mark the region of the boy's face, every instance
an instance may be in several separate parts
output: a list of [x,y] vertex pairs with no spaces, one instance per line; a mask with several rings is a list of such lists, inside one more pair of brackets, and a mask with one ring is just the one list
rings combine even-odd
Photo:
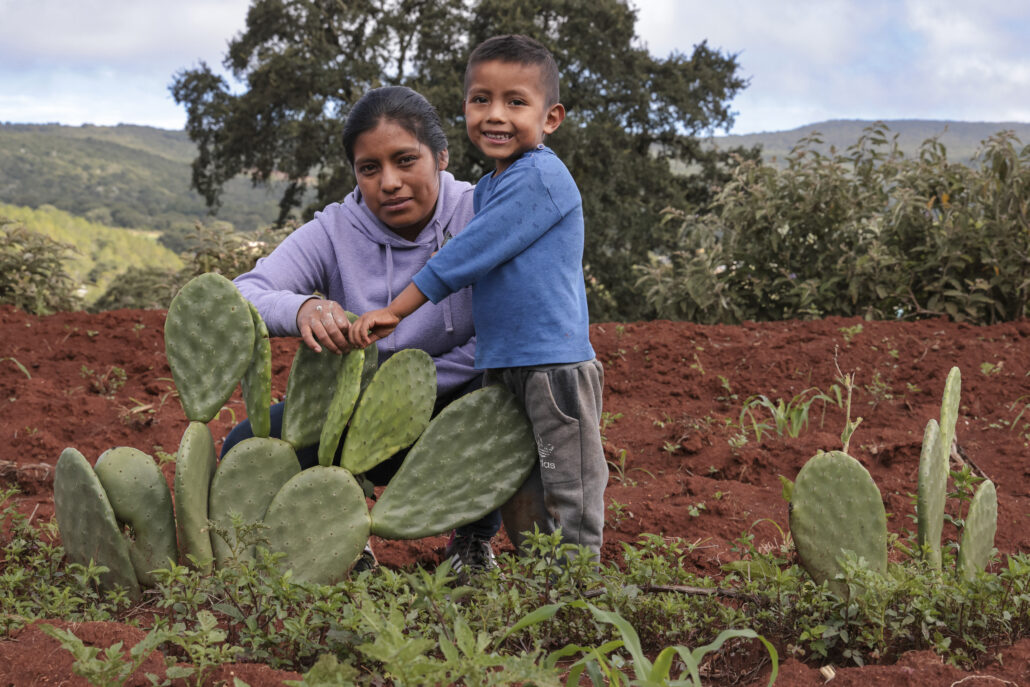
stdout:
[[463,106],[469,138],[485,155],[496,161],[496,173],[501,173],[519,156],[543,142],[544,136],[556,130],[564,118],[565,110],[561,104],[549,104],[542,85],[540,66],[490,60],[475,65],[472,69]]

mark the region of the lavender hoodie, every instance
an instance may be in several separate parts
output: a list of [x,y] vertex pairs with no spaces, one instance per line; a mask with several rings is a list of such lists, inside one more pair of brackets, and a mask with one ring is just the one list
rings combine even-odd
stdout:
[[[296,318],[300,306],[316,291],[355,314],[386,307],[448,238],[458,234],[473,216],[473,185],[458,181],[449,173],[441,170],[439,195],[432,219],[412,243],[400,237],[379,220],[365,205],[357,188],[341,203],[330,204],[310,221],[289,235],[269,256],[258,260],[253,270],[233,280],[243,295],[257,308],[273,336],[300,336]],[[404,348],[420,348],[432,356],[437,367],[438,395],[443,395],[471,380],[481,372],[474,369],[475,343],[471,288],[464,288],[436,304],[428,303],[403,321],[390,336],[378,342],[380,362]]]

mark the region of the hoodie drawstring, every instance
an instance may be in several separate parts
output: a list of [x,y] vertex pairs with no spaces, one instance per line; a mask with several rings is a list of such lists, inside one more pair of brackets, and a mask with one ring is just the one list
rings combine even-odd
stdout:
[[[453,317],[451,299],[444,299],[444,313],[445,331],[448,333],[454,333],[453,321]],[[434,223],[434,227],[437,246],[436,250],[438,251],[443,247],[444,239],[442,225],[437,219]]]

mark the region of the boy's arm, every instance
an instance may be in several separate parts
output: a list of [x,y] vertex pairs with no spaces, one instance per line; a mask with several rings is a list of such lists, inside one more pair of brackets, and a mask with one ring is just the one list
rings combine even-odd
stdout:
[[[534,167],[513,165],[493,190],[490,197],[463,230],[439,250],[413,278],[423,294],[436,304],[451,293],[476,282],[493,269],[523,252],[561,219],[569,208],[558,208],[540,170]],[[564,182],[578,195],[570,175],[566,171]]]
[[386,337],[393,332],[402,319],[413,313],[428,300],[414,283],[410,283],[386,308],[367,312],[360,316],[350,327],[348,331],[348,338],[352,345],[363,348],[373,342]]

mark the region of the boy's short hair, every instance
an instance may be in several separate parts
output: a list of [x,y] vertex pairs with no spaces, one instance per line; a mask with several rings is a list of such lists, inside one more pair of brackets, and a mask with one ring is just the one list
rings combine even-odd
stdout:
[[524,35],[510,34],[492,37],[479,44],[470,54],[464,75],[464,92],[468,92],[472,69],[478,64],[488,61],[496,61],[529,65],[535,65],[540,68],[541,86],[549,107],[559,102],[559,72],[555,61],[549,50],[536,40]]

